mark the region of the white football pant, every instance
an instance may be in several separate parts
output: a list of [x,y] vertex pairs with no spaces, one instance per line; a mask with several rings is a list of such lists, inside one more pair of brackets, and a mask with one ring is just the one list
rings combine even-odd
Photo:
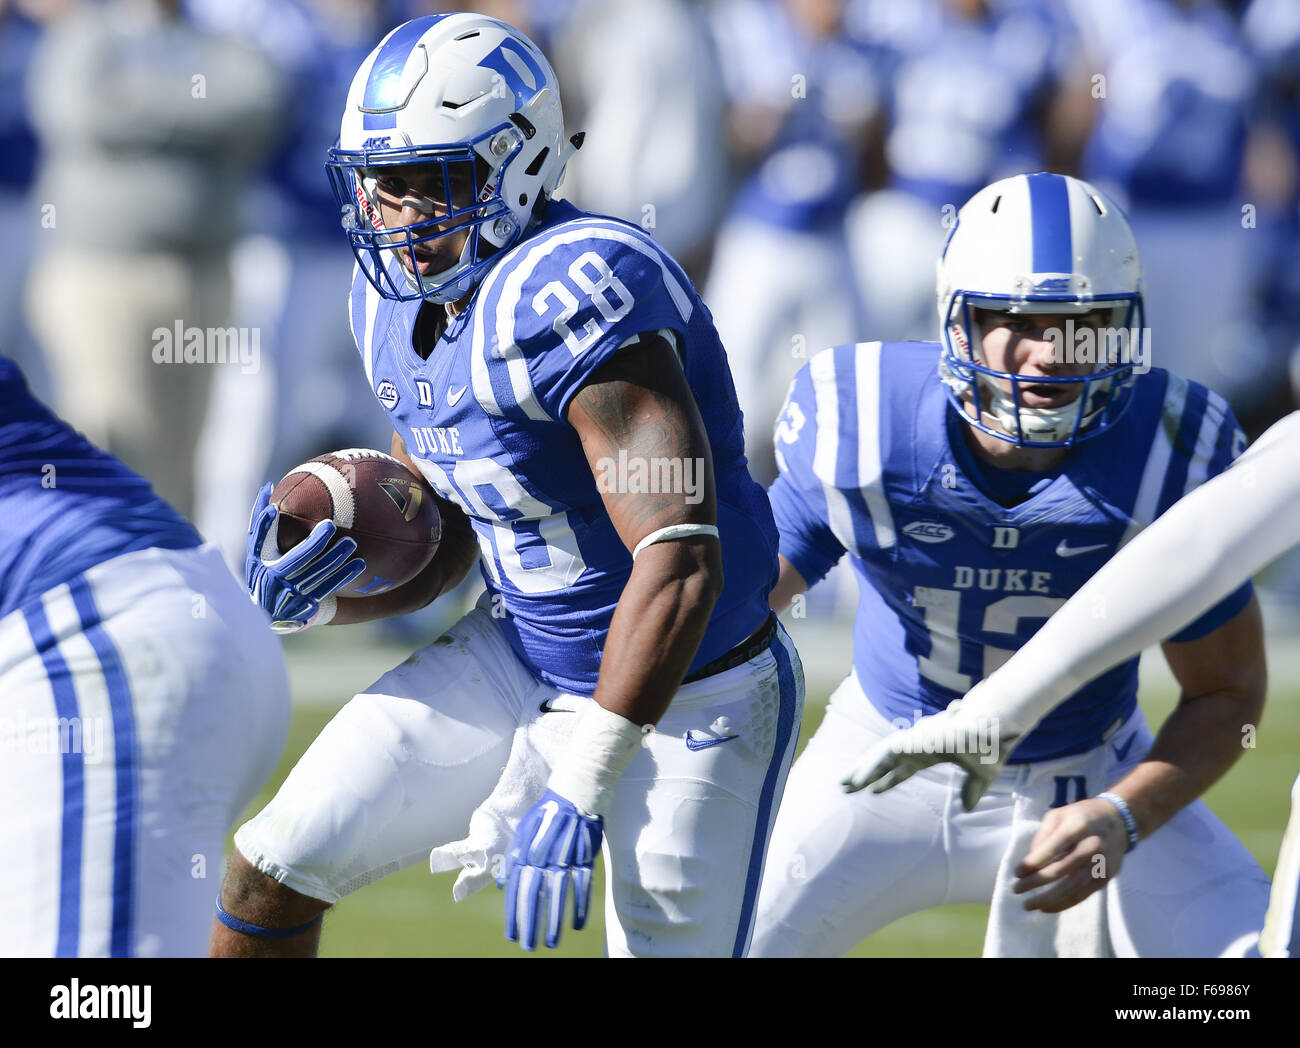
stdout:
[[[428,862],[430,850],[466,837],[472,813],[499,785],[517,730],[523,730],[540,761],[516,776],[525,806],[541,796],[553,760],[563,752],[579,713],[590,700],[538,681],[516,656],[491,614],[482,605],[343,707],[306,752],[269,805],[235,834],[236,847],[253,866],[300,893],[333,904],[341,897],[408,865]],[[742,955],[747,950],[766,843],[796,742],[803,701],[802,669],[790,639],[781,629],[770,650],[740,666],[683,687],[620,781],[605,821],[606,947],[610,955]],[[494,855],[491,867],[503,870],[503,855]]]
[[[867,749],[895,729],[865,697],[855,675],[849,676],[831,697],[823,722],[792,770],[771,843],[752,951],[753,956],[840,956],[886,924],[921,910],[956,903],[990,903],[1000,861],[1009,844],[1014,803],[1020,784],[1052,775],[1068,803],[1098,794],[1130,771],[1146,754],[1153,740],[1140,709],[1106,739],[1105,782],[1080,782],[1079,771],[1092,763],[1095,753],[1007,767],[970,814],[963,810],[960,794],[965,772],[949,762],[921,771],[884,794],[843,792],[840,781]],[[1201,800],[1186,807],[1123,859],[1122,868],[1106,891],[1111,948],[1116,956],[1216,956],[1260,928],[1268,901],[1269,880],[1245,848]]]
[[0,880],[0,956],[204,956],[221,875],[225,834],[273,771],[287,735],[290,695],[279,641],[213,546],[184,550],[145,549],[106,561],[0,619]]

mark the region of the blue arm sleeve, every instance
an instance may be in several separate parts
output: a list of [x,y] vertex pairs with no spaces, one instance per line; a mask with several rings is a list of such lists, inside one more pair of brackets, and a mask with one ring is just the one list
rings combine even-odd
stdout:
[[774,432],[775,452],[779,475],[768,492],[780,538],[779,552],[798,570],[810,587],[823,578],[845,553],[845,547],[830,526],[824,487],[814,468],[818,438],[817,401],[810,365],[804,365],[792,382]]
[[824,577],[845,553],[844,547],[834,535],[824,519],[811,508],[788,477],[782,473],[769,489],[768,493],[780,537],[779,551],[799,572],[810,588]]

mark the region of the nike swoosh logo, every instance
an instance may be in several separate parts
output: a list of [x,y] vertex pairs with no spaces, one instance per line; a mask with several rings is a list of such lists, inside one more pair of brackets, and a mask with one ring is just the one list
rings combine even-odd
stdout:
[[1056,548],[1056,554],[1061,557],[1066,558],[1100,550],[1107,548],[1110,544],[1104,543],[1080,547],[1072,547],[1067,544],[1067,540],[1062,539]]
[[469,386],[466,385],[455,391],[448,389],[447,398],[447,403],[449,407],[454,407],[462,397]]
[[688,749],[692,751],[701,750],[735,740],[740,737],[738,734],[725,736],[713,736],[695,737],[692,732],[688,731],[685,736],[685,742]]
[[1122,748],[1118,743],[1112,747],[1117,761],[1123,761],[1132,747],[1137,734],[1133,734],[1123,743]]
[[553,699],[545,699],[539,705],[539,709],[544,714],[558,712],[575,712],[572,710],[552,706]]

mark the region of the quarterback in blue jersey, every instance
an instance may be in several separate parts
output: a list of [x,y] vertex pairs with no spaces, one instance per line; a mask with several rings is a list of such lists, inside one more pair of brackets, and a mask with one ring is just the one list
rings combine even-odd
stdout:
[[459,868],[458,898],[495,875],[506,887],[506,935],[528,948],[556,944],[570,904],[575,928],[586,922],[593,861],[604,840],[608,860],[606,948],[611,955],[739,955],[747,951],[768,835],[792,754],[802,701],[802,668],[767,604],[777,573],[776,529],[765,496],[746,471],[741,418],[724,354],[707,311],[679,267],[642,229],[551,199],[579,137],[565,137],[556,78],[539,50],[509,25],[473,14],[418,18],[393,30],[357,71],[329,169],[358,265],[350,296],[352,326],[367,380],[395,427],[394,451],[437,490],[449,538],[425,574],[382,596],[337,601],[332,594],[359,570],[350,538],[334,542],[328,521],[281,559],[271,543],[275,510],[262,495],[255,509],[248,568],[250,589],[285,629],[382,617],[426,604],[479,560],[487,591],[474,612],[346,706],[304,756],[268,807],[240,830],[213,931],[214,954],[312,954],[318,945],[320,913],[347,893],[427,855],[434,870]]
[[[1135,659],[1085,684],[1023,737],[982,736],[965,740],[990,763],[1006,760],[1006,770],[971,813],[960,808],[960,780],[948,767],[920,772],[882,797],[842,792],[840,778],[891,731],[949,706],[1008,658],[1119,548],[1185,493],[1226,468],[1245,446],[1228,406],[1215,393],[1150,366],[1138,248],[1122,212],[1090,185],[1061,175],[1033,174],[1002,180],[978,192],[961,210],[940,262],[938,295],[943,343],[862,344],[825,350],[796,377],[775,435],[780,475],[770,493],[781,537],[781,574],[772,604],[781,608],[848,553],[861,585],[851,674],[832,697],[825,720],[793,771],[773,836],[753,952],[760,954],[837,954],[904,914],[951,902],[994,902],[985,952],[1216,955],[1260,925],[1269,885],[1250,855],[1197,798],[1241,756],[1242,726],[1258,722],[1266,677],[1258,607],[1247,581],[1163,644],[1165,656],[1182,689],[1181,701],[1154,741],[1137,706]],[[1025,921],[1011,875],[1052,808],[1107,842],[1105,904],[1061,918],[1060,930]],[[1126,859],[1137,832],[1151,841]]]
[[[1004,736],[1027,732],[1080,685],[1192,621],[1253,574],[1300,541],[1300,412],[1295,412],[1265,432],[1236,465],[1180,501],[1097,572],[1023,648],[976,687],[951,711],[928,717],[885,740],[851,772],[849,784],[857,789],[875,782],[882,791],[907,778],[911,771],[948,760],[966,773],[962,802],[969,810],[1002,770],[1002,762],[983,763],[952,745],[973,726],[997,720]],[[1086,827],[1060,817],[1044,825],[1018,873],[1017,892],[1029,892],[1044,882],[1052,887],[1032,897],[1035,908],[1059,909],[1081,900],[1100,886],[1085,873],[1101,842],[1088,840]],[[1300,777],[1291,790],[1292,807],[1274,875],[1267,918],[1251,956],[1300,958]],[[1043,866],[1061,862],[1066,876],[1046,876]],[[1107,608],[1105,616],[1093,614],[1096,607]]]
[[205,546],[194,528],[117,459],[93,446],[34,399],[16,365],[0,356],[0,694],[5,698],[0,730],[0,956],[200,956],[205,950],[211,901],[207,868],[216,873],[229,827],[275,768],[288,728],[287,680],[281,652],[264,616],[246,598],[215,547]]

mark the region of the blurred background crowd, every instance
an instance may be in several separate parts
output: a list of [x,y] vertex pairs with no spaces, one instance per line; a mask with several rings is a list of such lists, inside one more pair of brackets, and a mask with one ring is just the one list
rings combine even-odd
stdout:
[[[1300,0],[483,0],[471,6],[523,28],[553,59],[570,129],[588,132],[560,193],[583,207],[641,224],[684,264],[714,315],[732,364],[758,479],[772,477],[771,428],[791,376],[819,348],[852,340],[936,338],[935,261],[958,208],[982,185],[1015,172],[1045,169],[1080,175],[1107,191],[1128,211],[1144,258],[1153,364],[1209,384],[1228,398],[1252,436],[1297,403],[1300,370]],[[0,0],[0,352],[19,358],[35,389],[81,430],[144,474],[240,565],[248,509],[258,484],[331,447],[387,446],[389,430],[361,370],[344,312],[352,261],[323,169],[355,68],[388,30],[407,18],[466,5],[386,0]],[[237,327],[254,338],[256,365],[159,363],[156,331]]]

